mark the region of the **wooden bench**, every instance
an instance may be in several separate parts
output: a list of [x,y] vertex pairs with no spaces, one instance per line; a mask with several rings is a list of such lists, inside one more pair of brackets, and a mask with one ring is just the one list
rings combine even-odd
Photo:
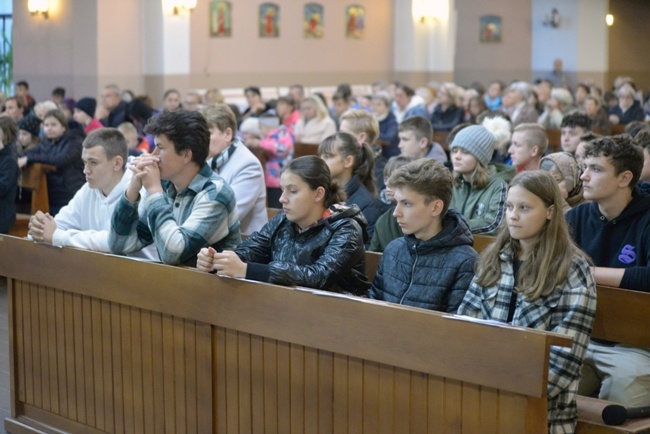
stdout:
[[54,166],[38,163],[34,163],[24,167],[21,171],[21,177],[18,184],[23,188],[32,190],[30,215],[18,213],[14,225],[10,230],[8,234],[21,237],[27,236],[28,231],[29,218],[38,211],[50,212],[46,174],[47,172],[57,170]]
[[548,140],[548,147],[553,153],[562,151],[561,146],[561,130],[552,129],[548,129],[546,132]]
[[5,429],[11,433],[70,432],[194,432],[207,433],[256,432],[298,434],[310,432],[437,433],[542,434],[547,433],[547,385],[549,346],[570,346],[570,339],[557,334],[474,321],[456,316],[302,288],[291,288],[216,276],[201,272],[69,248],[56,248],[9,236],[0,236],[0,275],[8,276],[9,343],[11,416],[5,420]]
[[435,142],[439,143],[446,152],[450,151],[449,147],[447,143],[447,138],[449,134],[449,132],[445,131],[434,131],[432,138],[432,141]]
[[[618,342],[637,347],[650,348],[650,334],[647,327],[650,316],[650,293],[627,290],[598,285],[597,290],[597,308],[592,336],[594,338]],[[602,409],[611,402],[579,396],[577,401],[578,407],[578,424],[576,432],[585,434],[598,433],[635,433],[650,432],[650,418],[632,420],[620,426],[608,426],[601,420]]]
[[617,135],[625,133],[625,129],[626,125],[620,124],[615,124],[617,125],[612,125],[611,131],[611,135]]
[[315,144],[303,143],[298,142],[294,144],[294,151],[293,158],[298,158],[304,156],[318,156],[318,149],[319,145]]

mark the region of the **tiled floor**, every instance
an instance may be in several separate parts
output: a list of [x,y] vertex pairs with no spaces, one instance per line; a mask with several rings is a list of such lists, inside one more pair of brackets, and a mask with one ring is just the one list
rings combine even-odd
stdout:
[[6,280],[0,276],[0,433],[5,433],[4,428],[4,419],[10,415],[9,368],[9,355],[8,332],[7,297],[7,291]]

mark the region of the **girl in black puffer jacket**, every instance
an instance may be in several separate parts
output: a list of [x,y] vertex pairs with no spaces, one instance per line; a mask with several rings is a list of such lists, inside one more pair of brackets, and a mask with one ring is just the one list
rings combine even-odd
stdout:
[[233,251],[216,252],[213,248],[203,248],[198,256],[197,268],[208,272],[215,271],[219,274],[285,285],[302,286],[336,292],[365,296],[370,286],[365,274],[364,243],[367,239],[365,219],[357,206],[345,206],[338,203],[345,200],[345,195],[332,180],[326,163],[318,157],[306,156],[291,161],[281,175],[282,195],[280,199],[283,209],[258,232],[254,233]]

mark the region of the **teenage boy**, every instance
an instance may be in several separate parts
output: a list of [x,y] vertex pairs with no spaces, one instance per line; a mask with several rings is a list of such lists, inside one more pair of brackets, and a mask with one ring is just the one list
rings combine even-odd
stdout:
[[210,145],[207,164],[228,183],[234,191],[242,233],[250,234],[261,229],[268,222],[268,216],[266,208],[266,191],[264,171],[259,160],[244,144],[237,136],[237,123],[235,115],[228,105],[223,103],[217,103],[213,106],[207,106],[200,111],[208,123],[210,134]]
[[432,141],[433,131],[430,121],[424,117],[420,116],[414,116],[404,120],[400,123],[398,129],[400,155],[416,158],[433,158],[442,163],[447,162],[448,159],[441,145]]
[[[235,196],[229,185],[206,164],[209,150],[210,132],[205,118],[198,112],[181,110],[165,111],[149,120],[144,132],[154,135],[156,147],[151,155],[145,154],[134,159],[130,169],[133,175],[124,195],[120,198],[113,214],[109,243],[112,253],[126,254],[155,242],[161,261],[173,265],[180,264],[193,265],[201,248],[211,246],[218,250],[233,249],[241,241],[240,224],[237,215]],[[139,191],[143,186],[149,195],[141,201]]]
[[393,191],[396,204],[394,215],[405,236],[389,243],[385,250],[369,294],[370,298],[422,308],[452,313],[456,312],[474,275],[473,268],[478,255],[472,247],[473,240],[470,229],[465,219],[455,211],[449,209],[452,195],[453,177],[450,171],[435,159],[419,159],[396,170],[391,176],[388,182]]
[[[642,171],[643,161],[643,151],[628,134],[599,138],[585,145],[584,171],[582,177],[585,199],[591,201],[573,209],[566,214],[575,242],[592,258],[594,275],[598,284],[636,290],[647,291],[650,286],[650,198],[644,195],[635,187]],[[633,407],[650,406],[650,351],[616,344],[591,341],[584,362],[579,394],[591,395],[599,390],[599,397]]]
[[516,126],[512,135],[511,145],[508,150],[512,163],[512,165],[516,167],[518,172],[529,170],[538,170],[541,158],[543,157],[548,145],[548,140],[545,129],[541,125],[534,123],[525,123]]
[[561,123],[561,145],[562,151],[570,153],[574,155],[583,135],[591,131],[592,120],[585,114],[575,112],[563,117]]
[[[394,193],[388,184],[380,193],[380,200],[382,204],[382,209],[386,209],[377,221],[375,227],[368,250],[382,253],[388,244],[395,239],[403,236],[403,233],[393,213],[395,209]],[[384,168],[384,181],[386,184],[394,171],[401,167],[414,161],[415,158],[398,155],[390,159]]]
[[[132,172],[125,170],[127,155],[127,146],[124,136],[115,128],[104,128],[93,132],[83,141],[82,157],[86,182],[77,192],[68,204],[61,209],[55,217],[39,211],[29,219],[29,235],[33,240],[61,247],[73,247],[103,252],[110,252],[108,238],[112,213],[118,201],[130,181]],[[146,248],[134,255],[154,260],[159,260],[155,249]]]

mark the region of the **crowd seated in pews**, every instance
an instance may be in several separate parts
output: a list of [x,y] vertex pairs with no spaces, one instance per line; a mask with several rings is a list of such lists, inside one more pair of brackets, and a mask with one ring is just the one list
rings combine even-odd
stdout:
[[[170,264],[187,264],[218,275],[289,285],[306,286],[559,332],[575,337],[572,349],[552,349],[549,376],[549,423],[552,431],[573,430],[576,391],[632,406],[650,406],[650,351],[589,338],[595,310],[595,284],[647,291],[650,287],[649,238],[650,132],[648,103],[638,96],[634,82],[626,78],[618,81],[612,107],[601,107],[601,90],[582,83],[573,93],[546,80],[536,82],[490,83],[486,94],[478,83],[465,89],[453,83],[433,84],[415,91],[405,83],[376,83],[354,96],[350,85],[328,90],[293,85],[283,93],[253,86],[238,91],[166,91],[163,106],[156,114],[145,96],[135,96],[111,83],[102,89],[100,106],[93,97],[84,97],[63,111],[53,102],[30,104],[24,93],[5,100],[0,124],[0,190],[0,233],[7,233],[13,223],[20,168],[33,163],[51,164],[57,169],[47,174],[50,213],[37,212],[30,218],[29,235],[36,242],[124,254],[135,254]],[[366,250],[383,252],[376,274],[366,275]],[[479,257],[471,247],[474,236],[497,235]],[[269,221],[266,208],[281,209]],[[477,97],[487,110],[477,114]],[[607,136],[610,129],[628,134]]]

